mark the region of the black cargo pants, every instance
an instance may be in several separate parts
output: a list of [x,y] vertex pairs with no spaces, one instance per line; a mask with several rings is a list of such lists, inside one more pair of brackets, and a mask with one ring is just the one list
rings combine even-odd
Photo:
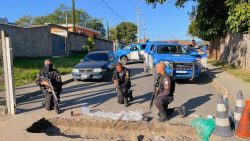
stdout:
[[169,117],[173,112],[174,114],[174,108],[168,108],[168,106],[174,99],[174,97],[172,96],[160,96],[160,95],[156,97],[155,100],[155,105],[159,111],[160,114],[167,114]]
[[[52,93],[50,93],[46,92],[45,95],[45,109],[47,110],[51,110],[54,108],[52,107],[59,109],[59,105],[57,105],[55,98],[54,98]],[[60,96],[60,92],[56,92],[55,90],[55,93],[59,101]]]
[[122,87],[116,90],[117,91],[118,101],[119,104],[123,104],[124,102],[124,98],[128,98],[129,96],[129,91],[130,87],[126,86],[128,87]]

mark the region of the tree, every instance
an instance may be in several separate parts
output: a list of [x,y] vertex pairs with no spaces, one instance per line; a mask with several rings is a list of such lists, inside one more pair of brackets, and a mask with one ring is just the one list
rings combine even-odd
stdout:
[[112,40],[116,40],[123,41],[127,44],[131,43],[136,41],[137,26],[133,23],[129,22],[121,22],[120,24],[110,30],[110,37]]
[[76,1],[72,0],[72,19],[73,23],[72,21],[73,25],[73,32],[76,32],[76,28],[75,23],[76,25],[75,12],[75,2]]
[[[61,24],[65,24],[66,20],[66,14],[68,17],[68,23],[73,23],[73,14],[72,9],[68,7],[63,4],[62,4],[57,8],[56,8],[54,12],[44,16],[33,17],[31,16],[25,16],[17,20],[16,23],[17,24],[21,26],[25,25],[26,21],[32,21],[32,25],[43,25],[44,23]],[[102,36],[105,36],[105,29],[103,23],[102,25],[102,20],[94,18],[88,14],[88,13],[81,9],[75,9],[75,19],[76,23],[85,26],[85,22],[87,26],[87,27],[92,28],[102,33]]]
[[83,46],[83,48],[88,50],[88,52],[95,50],[94,39],[92,37],[88,37],[86,41],[85,42],[85,46]]
[[198,25],[196,21],[194,20],[192,20],[191,23],[188,28],[188,33],[194,37],[198,37],[199,35],[199,30],[198,32],[199,28],[198,30]]
[[34,21],[34,18],[32,16],[26,15],[24,16],[23,16],[16,21],[15,23],[20,26],[23,27],[31,27]]
[[247,1],[243,0],[226,0],[226,4],[229,8],[229,16],[226,22],[230,29],[232,33],[243,32],[248,30],[248,27],[250,27],[250,2],[248,3]]
[[223,36],[227,31],[227,27],[225,21],[227,20],[228,16],[228,7],[223,3],[226,1],[222,0],[200,0],[198,1],[197,10],[197,14],[194,20],[193,25],[189,26],[190,27],[194,29],[190,29],[191,33],[198,37],[204,40],[211,40],[218,37]]
[[87,22],[86,21],[86,26],[90,28],[94,29],[101,32],[102,36],[105,36],[106,35],[106,31],[102,23],[102,20],[98,19],[94,19],[96,18],[92,19]]
[[[189,26],[189,34],[193,35],[205,40],[211,40],[215,38],[223,35],[229,32],[235,33],[247,31],[250,25],[250,5],[247,0],[176,0],[175,3],[176,7],[181,8],[179,7],[184,7],[184,4],[189,1],[193,1],[197,2],[197,7],[193,8],[191,14],[190,13],[191,19],[191,23]],[[158,2],[160,5],[168,1],[166,0],[146,0],[149,4],[153,4],[154,8]]]
[[[156,7],[157,4],[160,3],[158,4],[163,4],[167,2],[167,0],[145,0],[148,4],[152,4],[154,8],[155,7]],[[187,1],[191,1],[189,0],[175,0],[175,5],[178,7],[184,7],[184,5]],[[191,0],[194,1],[198,1],[196,0]]]
[[116,27],[114,27],[110,29],[109,32],[109,38],[114,41],[118,40],[118,36]]

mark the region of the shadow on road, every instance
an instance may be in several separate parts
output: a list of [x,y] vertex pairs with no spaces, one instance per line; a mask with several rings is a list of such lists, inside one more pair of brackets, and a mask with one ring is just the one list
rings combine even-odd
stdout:
[[182,105],[185,106],[186,112],[186,116],[187,116],[195,112],[195,108],[196,108],[204,104],[210,100],[211,100],[211,96],[213,96],[213,94],[205,94],[207,95],[200,96],[193,98],[190,99]]
[[144,71],[144,69],[142,68],[129,68],[130,70],[130,76],[131,78],[136,75],[139,74],[143,73]]
[[209,78],[203,73],[201,73],[201,75],[197,78],[196,78],[193,80],[192,81],[188,80],[176,80],[176,83],[181,85],[184,84],[193,84],[202,85],[207,84],[212,82],[213,81]]
[[111,99],[112,98],[116,97],[116,93],[113,88],[108,88],[110,89],[106,89],[96,92],[95,92],[91,94],[82,96],[83,97],[77,97],[66,100],[62,102],[60,106],[63,111],[73,108],[77,108],[83,106],[87,106],[91,107],[89,108],[96,107],[102,104],[106,101]]
[[151,100],[152,94],[151,92],[138,96],[134,97],[134,100],[130,103],[133,104],[138,104],[136,103],[141,104],[143,103]]
[[[131,80],[134,80],[143,78],[148,77],[153,75],[151,74],[146,74],[146,75],[134,77],[131,78]],[[153,81],[153,78],[152,79]]]

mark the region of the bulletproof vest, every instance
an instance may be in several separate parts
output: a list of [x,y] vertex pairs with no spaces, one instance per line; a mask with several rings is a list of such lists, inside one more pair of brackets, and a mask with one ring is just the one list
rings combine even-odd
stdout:
[[[154,85],[155,85],[155,90],[158,91],[159,90],[160,92],[163,88],[163,82],[162,82],[165,77],[165,75],[161,76],[162,75],[158,75],[157,81],[156,81]],[[175,92],[175,83],[174,79],[171,79],[173,78],[169,76],[170,78],[170,92],[168,96],[173,96],[174,90]]]
[[117,72],[117,76],[118,80],[122,83],[126,81],[125,80],[126,74],[128,70],[125,68],[120,72],[121,73]]
[[41,72],[41,79],[47,79],[45,78],[50,79],[51,83],[53,86],[55,90],[61,90],[61,85],[60,87],[57,81],[56,82],[57,75],[57,71],[54,69],[50,71],[49,71],[45,69],[44,68]]

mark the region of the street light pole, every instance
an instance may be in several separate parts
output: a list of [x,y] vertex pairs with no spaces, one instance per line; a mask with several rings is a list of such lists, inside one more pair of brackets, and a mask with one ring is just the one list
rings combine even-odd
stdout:
[[72,0],[72,16],[73,20],[72,18],[73,24],[73,32],[76,32],[76,28],[75,21],[76,23],[75,12],[75,0]]
[[139,26],[139,16],[140,12],[139,7],[136,8],[137,18],[137,41],[139,44],[140,38],[139,31],[140,33]]

